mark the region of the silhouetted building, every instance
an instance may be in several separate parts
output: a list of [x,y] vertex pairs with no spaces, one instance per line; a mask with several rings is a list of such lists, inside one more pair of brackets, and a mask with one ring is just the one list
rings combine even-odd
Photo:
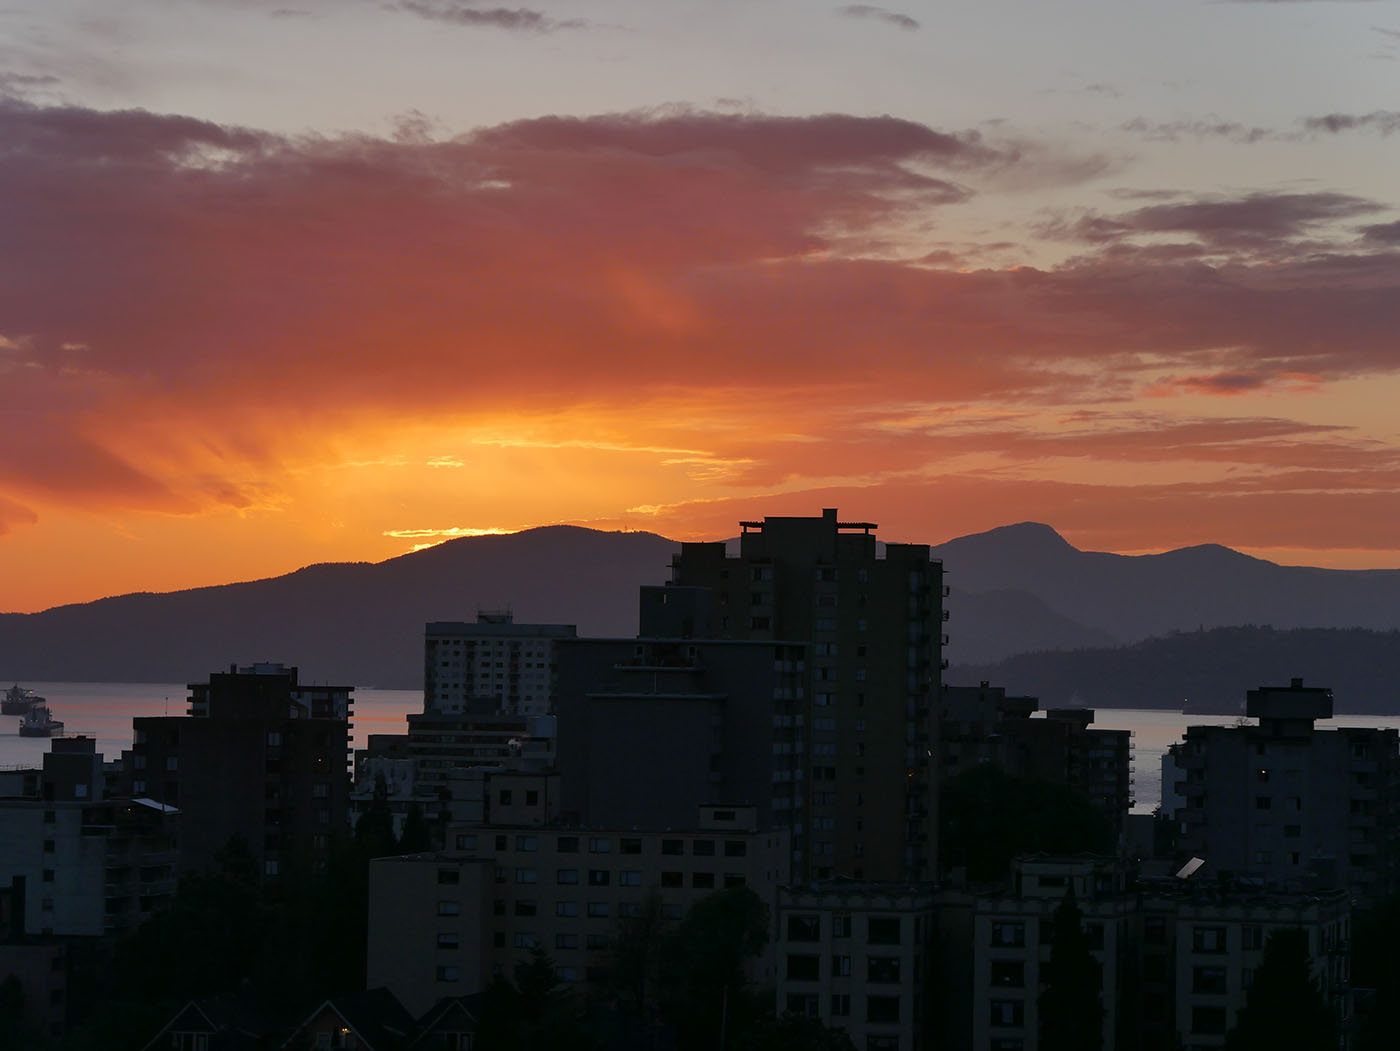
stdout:
[[174,890],[175,849],[173,832],[177,814],[151,798],[105,797],[102,758],[91,737],[54,738],[40,770],[0,771],[0,884],[10,884],[16,876],[24,879],[18,926],[28,934],[95,937],[129,931],[166,906]]
[[[936,871],[937,801],[935,700],[940,687],[943,608],[942,565],[930,559],[928,545],[877,544],[872,522],[840,522],[833,508],[816,518],[773,517],[742,523],[738,555],[728,555],[724,543],[686,543],[674,559],[671,588],[709,590],[707,601],[692,600],[688,614],[697,637],[807,644],[808,650],[793,695],[779,699],[767,736],[773,750],[788,748],[797,758],[789,809],[774,808],[774,823],[792,828],[795,871],[808,879],[839,875],[875,880],[928,878]],[[661,625],[675,629],[675,616],[654,595],[648,600]],[[642,635],[660,635],[644,622]]]
[[[497,975],[509,975],[538,948],[547,952],[567,989],[598,980],[620,922],[637,917],[654,900],[662,924],[673,924],[697,901],[720,889],[748,886],[772,911],[777,887],[786,879],[788,833],[759,830],[753,808],[713,804],[701,807],[685,828],[651,831],[612,827],[569,827],[506,823],[451,827],[446,851],[377,859],[370,864],[367,984],[388,986],[410,1010],[419,1014],[440,998],[478,993]],[[771,984],[771,953],[756,963],[756,981]]]
[[1182,742],[1171,747],[1172,762],[1164,766],[1164,799],[1171,792],[1185,801],[1173,815],[1178,825],[1177,848],[1183,860],[1193,855],[1204,860],[1203,874],[1248,877],[1277,889],[1347,888],[1364,901],[1375,902],[1396,889],[1396,836],[1400,829],[1400,753],[1395,729],[1342,728],[1318,731],[1314,720],[1332,717],[1331,690],[1304,686],[1300,678],[1287,687],[1262,687],[1247,693],[1247,716],[1258,719],[1257,725],[1188,727]]
[[1048,709],[1044,718],[1032,718],[1040,705],[1037,697],[1007,696],[1004,689],[984,682],[976,687],[943,686],[940,715],[941,775],[944,781],[980,763],[992,762],[1014,776],[1071,788],[1085,795],[1107,819],[1121,842],[1126,815],[1133,805],[1132,731],[1091,728],[1095,712],[1087,708]]
[[[560,668],[559,705],[561,729],[559,759],[566,815],[588,824],[655,829],[683,826],[706,801],[723,798],[755,807],[759,827],[788,826],[804,788],[803,715],[791,709],[803,689],[806,646],[772,642],[726,641],[690,638],[572,639],[558,643]],[[643,596],[658,593],[662,588],[643,588]]]
[[180,871],[197,871],[217,867],[217,854],[236,836],[248,844],[260,880],[274,879],[293,863],[318,868],[325,864],[331,837],[347,828],[349,734],[353,687],[302,684],[296,668],[275,664],[259,664],[210,675],[209,683],[191,684],[187,717],[141,717],[133,720],[134,736],[129,775],[133,792],[181,809]]

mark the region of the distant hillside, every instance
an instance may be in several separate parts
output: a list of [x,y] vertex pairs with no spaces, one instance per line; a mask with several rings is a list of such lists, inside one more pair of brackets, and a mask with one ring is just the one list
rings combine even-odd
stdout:
[[[133,594],[29,614],[0,614],[0,680],[177,681],[201,677],[230,663],[264,659],[294,662],[312,679],[401,688],[421,687],[422,627],[429,620],[473,619],[479,608],[511,607],[519,621],[573,622],[584,635],[630,635],[636,632],[637,588],[666,581],[676,542],[648,533],[610,533],[557,525],[510,535],[460,539],[379,563],[323,564],[264,580],[161,594]],[[1400,571],[1344,571],[1283,567],[1214,545],[1139,557],[1078,551],[1048,526],[1023,522],[935,546],[950,585],[947,660],[984,667],[1019,653],[1108,647],[1174,632],[1243,624],[1291,627],[1392,629],[1400,627]],[[1261,669],[1264,680],[1311,671]],[[1095,689],[1118,681],[1100,668]],[[1239,680],[1229,677],[1222,688],[1236,692]],[[1001,674],[970,673],[973,681]]]
[[1053,612],[1071,621],[1130,642],[1178,630],[1267,623],[1276,627],[1360,627],[1386,631],[1400,627],[1400,570],[1351,571],[1281,566],[1216,545],[1197,546],[1152,555],[1130,556],[1076,550],[1046,524],[1022,523],[960,538],[935,547],[934,555],[943,559],[949,585],[977,593],[1010,588],[1036,595]]
[[1021,654],[996,663],[955,665],[945,672],[944,682],[963,686],[986,680],[1005,687],[1011,693],[1039,696],[1042,708],[1053,706],[1179,708],[1187,701],[1197,710],[1242,711],[1246,690],[1265,685],[1287,685],[1292,677],[1302,677],[1308,684],[1333,688],[1337,712],[1400,715],[1400,631],[1379,632],[1361,629],[1278,629],[1267,627],[1234,627],[1172,634],[1123,647]]
[[379,563],[320,564],[277,578],[161,594],[133,594],[29,614],[0,614],[0,677],[16,681],[191,681],[235,662],[278,660],[297,664],[308,678],[354,685],[421,688],[424,623],[431,620],[474,620],[478,609],[511,608],[518,620],[577,624],[581,634],[634,635],[637,630],[637,586],[665,582],[676,543],[650,533],[610,533],[557,525],[504,536],[464,538]]

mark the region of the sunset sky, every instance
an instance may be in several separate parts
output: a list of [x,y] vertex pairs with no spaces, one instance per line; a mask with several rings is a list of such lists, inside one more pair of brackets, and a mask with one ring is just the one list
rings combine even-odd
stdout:
[[1351,567],[1400,566],[1400,0],[972,0],[881,6],[786,0],[399,0],[8,0],[0,15],[0,610],[27,611],[134,590],[165,590],[273,575],[313,562],[384,559],[448,537],[565,522],[691,538],[732,536],[739,518],[820,512],[879,522],[883,539],[934,542],[1026,518],[1051,524],[1079,548],[1139,552],[1216,541],[1281,562]]

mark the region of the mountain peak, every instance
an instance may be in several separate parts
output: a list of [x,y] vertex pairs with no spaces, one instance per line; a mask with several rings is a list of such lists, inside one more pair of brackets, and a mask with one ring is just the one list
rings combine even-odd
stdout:
[[1074,552],[1078,551],[1050,525],[1032,521],[1023,522],[998,527],[979,533],[968,535],[949,542],[949,544],[982,544],[987,543],[1027,553],[1053,553]]

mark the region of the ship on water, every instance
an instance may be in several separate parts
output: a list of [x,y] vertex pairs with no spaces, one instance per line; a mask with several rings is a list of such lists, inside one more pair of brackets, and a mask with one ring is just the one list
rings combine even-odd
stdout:
[[7,715],[26,715],[37,704],[44,704],[46,699],[31,691],[16,684],[4,691],[3,698],[0,698],[0,714]]
[[64,723],[54,718],[46,703],[35,703],[23,716],[20,723],[19,734],[24,737],[49,737],[63,732]]

